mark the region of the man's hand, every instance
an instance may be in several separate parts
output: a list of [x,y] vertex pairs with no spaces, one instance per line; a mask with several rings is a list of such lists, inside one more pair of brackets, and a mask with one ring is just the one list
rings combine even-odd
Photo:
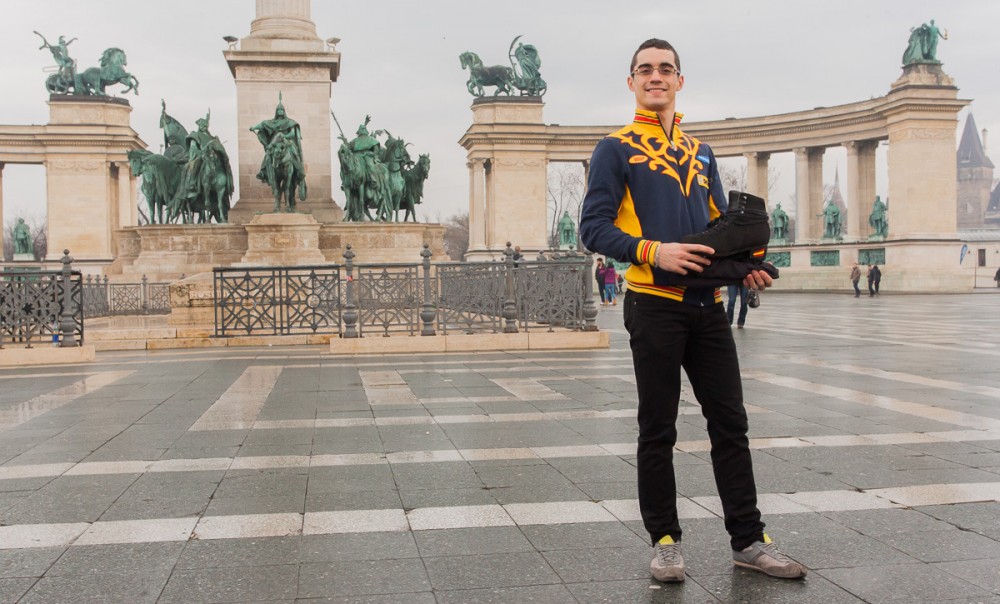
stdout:
[[714,253],[713,248],[699,244],[665,243],[661,243],[657,249],[656,258],[656,268],[667,271],[685,275],[690,272],[701,273],[704,266],[708,266],[711,262],[707,256]]
[[772,277],[766,272],[758,270],[753,270],[744,280],[744,285],[750,289],[763,290],[772,285],[773,281]]

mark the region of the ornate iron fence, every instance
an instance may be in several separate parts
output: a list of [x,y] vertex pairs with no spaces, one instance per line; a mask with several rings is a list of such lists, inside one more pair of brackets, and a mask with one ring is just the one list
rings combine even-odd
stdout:
[[72,260],[66,250],[62,259],[63,269],[56,271],[18,271],[8,270],[0,272],[0,349],[6,343],[23,344],[30,348],[35,344],[58,342],[60,346],[76,346],[83,343],[83,297],[82,274],[71,269]]
[[150,283],[144,275],[139,283],[111,283],[106,275],[103,279],[87,275],[83,285],[84,315],[89,318],[126,315],[166,314],[170,312],[169,293],[169,282]]
[[558,327],[579,330],[594,330],[597,311],[590,293],[592,274],[592,256],[571,255],[555,260],[519,261],[515,267],[509,243],[504,262],[456,263],[450,262],[431,265],[429,248],[425,244],[421,263],[354,264],[355,252],[347,245],[344,264],[329,266],[214,269],[215,329],[216,336],[293,334],[300,333],[335,334],[348,339],[368,335],[433,335],[437,333],[512,333]]
[[214,268],[215,332],[217,336],[250,335],[276,335],[341,333],[342,302],[340,266],[328,266],[276,267],[262,267],[235,269]]

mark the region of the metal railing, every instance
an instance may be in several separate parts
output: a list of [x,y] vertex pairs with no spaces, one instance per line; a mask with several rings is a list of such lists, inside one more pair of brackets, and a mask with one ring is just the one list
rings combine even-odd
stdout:
[[30,349],[34,344],[51,343],[64,347],[75,347],[83,343],[83,297],[82,276],[80,272],[72,270],[72,259],[65,249],[61,270],[5,270],[0,273],[0,349],[6,344],[23,344]]
[[344,252],[345,264],[300,267],[214,268],[215,336],[242,335],[333,334],[346,338],[400,335],[428,335],[456,333],[512,333],[560,328],[595,331],[596,306],[589,294],[593,272],[591,255],[568,254],[551,261],[540,255],[539,260],[513,262],[513,251],[508,243],[503,262],[431,263],[429,246],[423,246],[421,263],[355,264],[355,253],[349,244]]
[[163,282],[150,283],[144,274],[139,283],[111,283],[106,275],[103,279],[88,275],[83,284],[84,315],[88,318],[129,315],[168,314],[171,309],[169,299],[169,283]]

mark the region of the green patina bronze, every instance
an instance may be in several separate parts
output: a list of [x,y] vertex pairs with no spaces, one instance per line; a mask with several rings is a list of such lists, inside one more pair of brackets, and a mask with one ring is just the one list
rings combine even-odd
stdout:
[[871,249],[859,249],[858,254],[858,263],[864,265],[885,265],[885,248],[873,248]]
[[786,212],[781,208],[781,204],[778,203],[771,215],[772,239],[784,241],[787,240],[788,234],[789,218]]
[[838,206],[832,202],[828,202],[823,212],[822,216],[824,220],[824,233],[823,238],[828,239],[837,239],[841,238],[842,225],[841,212]]
[[[264,156],[257,178],[270,186],[275,202],[273,212],[287,211],[294,212],[296,203],[295,194],[298,190],[299,200],[305,200],[307,196],[304,162],[301,142],[302,138],[301,129],[298,123],[287,116],[279,92],[279,101],[273,118],[262,122],[250,128],[257,136],[265,151]],[[285,206],[281,205],[284,198]]]
[[515,88],[521,96],[543,96],[548,86],[540,74],[541,59],[535,46],[518,42],[522,36],[517,36],[511,43],[508,55],[511,67],[501,65],[485,66],[480,58],[476,53],[469,51],[462,53],[459,58],[463,69],[469,69],[470,75],[467,85],[468,92],[477,97],[484,97],[486,87],[495,87],[494,97],[501,94],[510,95]]
[[771,252],[769,251],[765,257],[765,261],[770,263],[774,266],[779,268],[790,267],[791,253],[789,252]]
[[947,31],[938,28],[933,19],[928,23],[924,23],[919,26],[911,28],[907,48],[904,52],[902,59],[904,67],[913,64],[938,64],[942,63],[937,59],[937,45],[939,39],[948,39]]
[[205,117],[196,121],[198,130],[189,134],[185,139],[187,154],[181,185],[177,195],[175,212],[179,212],[186,217],[201,214],[201,222],[207,222],[206,215],[219,223],[227,223],[231,197],[234,190],[234,181],[227,153],[220,139],[209,132],[210,110]]
[[161,102],[160,126],[164,132],[164,154],[156,154],[146,150],[135,150],[127,152],[132,174],[142,177],[141,189],[147,201],[150,224],[161,224],[179,222],[186,224],[216,222],[226,224],[234,183],[228,156],[219,138],[208,131],[210,113],[204,118],[197,120],[198,130],[190,133],[179,121],[166,113],[165,102]]
[[[380,130],[370,133],[367,127],[371,119],[366,115],[365,122],[358,128],[355,139],[348,140],[341,129],[339,137],[343,141],[337,155],[341,165],[341,187],[345,195],[344,222],[376,221],[381,222],[399,221],[399,210],[404,210],[403,222],[410,218],[415,222],[415,205],[420,203],[423,195],[423,183],[429,172],[430,160],[427,154],[420,155],[418,161],[414,163],[406,149],[407,143],[385,131]],[[387,136],[384,147],[376,137],[383,134]],[[339,128],[339,121],[333,116]]]
[[869,224],[874,231],[872,238],[886,238],[888,233],[887,208],[886,204],[882,202],[879,196],[877,195],[869,219]]
[[76,60],[69,56],[68,47],[76,38],[66,41],[64,36],[59,36],[58,43],[51,45],[41,33],[34,31],[44,42],[38,49],[49,49],[56,63],[56,71],[46,78],[46,89],[51,94],[67,94],[83,96],[106,95],[106,86],[120,84],[126,87],[121,93],[133,92],[138,95],[138,80],[124,69],[127,59],[124,51],[118,48],[108,48],[101,54],[100,67],[93,67],[78,72]]
[[832,250],[828,251],[814,251],[810,252],[810,265],[819,267],[826,266],[839,266],[839,250]]
[[33,254],[33,243],[29,227],[25,222],[23,218],[19,218],[17,224],[13,227],[14,255]]
[[577,249],[577,228],[568,211],[565,211],[563,216],[559,221],[557,227],[559,239],[559,249]]

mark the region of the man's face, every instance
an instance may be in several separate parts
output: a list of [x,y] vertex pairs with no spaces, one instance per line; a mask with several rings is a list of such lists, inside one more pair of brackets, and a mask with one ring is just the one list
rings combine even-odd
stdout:
[[639,52],[636,58],[636,67],[648,65],[653,67],[652,73],[647,76],[637,74],[628,78],[628,86],[635,94],[637,108],[658,113],[670,109],[674,106],[677,91],[682,89],[684,81],[683,76],[676,72],[668,76],[661,75],[657,68],[664,64],[676,67],[676,57],[672,50],[652,48],[646,48]]

